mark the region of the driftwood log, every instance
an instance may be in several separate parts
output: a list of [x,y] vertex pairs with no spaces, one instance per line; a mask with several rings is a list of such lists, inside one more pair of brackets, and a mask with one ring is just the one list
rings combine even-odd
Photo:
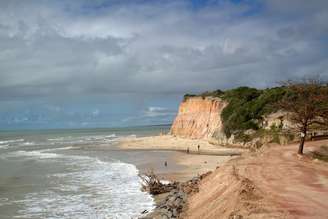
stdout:
[[146,215],[139,218],[142,219],[166,219],[170,218],[174,219],[181,218],[180,216],[182,215],[187,202],[187,197],[199,191],[199,184],[201,181],[203,179],[211,173],[211,172],[206,173],[202,175],[195,177],[192,179],[185,182],[179,183],[177,182],[169,184],[163,184],[153,172],[149,172],[140,176],[144,183],[144,189],[152,193],[153,194],[157,194],[164,193],[168,192],[166,198],[159,203],[158,202],[156,207],[153,211]]
[[149,171],[148,173],[140,174],[139,175],[142,181],[142,188],[143,190],[148,192],[153,195],[156,195],[169,192],[172,190],[177,188],[178,187],[178,183],[176,182],[167,184],[162,182],[161,181],[158,177],[153,171]]

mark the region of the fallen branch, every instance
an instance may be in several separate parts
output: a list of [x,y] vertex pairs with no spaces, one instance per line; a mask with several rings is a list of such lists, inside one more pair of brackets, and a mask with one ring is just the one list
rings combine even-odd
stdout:
[[177,188],[178,187],[178,183],[177,182],[165,184],[161,182],[161,181],[153,171],[149,171],[148,173],[143,174],[139,174],[140,179],[141,177],[142,183],[142,188],[143,190],[148,192],[153,195],[156,195],[169,192],[172,190]]

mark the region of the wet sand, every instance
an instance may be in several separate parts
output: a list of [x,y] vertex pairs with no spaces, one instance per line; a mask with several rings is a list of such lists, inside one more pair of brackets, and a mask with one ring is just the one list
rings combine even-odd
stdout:
[[[147,161],[141,165],[137,165],[141,172],[152,169],[164,179],[180,181],[186,181],[194,176],[210,171],[214,171],[200,183],[200,192],[193,195],[188,199],[188,209],[182,214],[186,218],[227,218],[241,215],[255,218],[325,218],[327,211],[326,197],[328,193],[327,186],[327,163],[308,158],[307,154],[323,145],[327,145],[328,141],[306,142],[305,157],[296,156],[297,144],[283,145],[266,145],[259,151],[255,153],[244,153],[240,156],[233,156],[236,149],[228,149],[213,145],[201,140],[182,139],[171,136],[155,136],[151,137],[139,138],[126,140],[120,145],[123,150],[130,150],[143,151],[147,153],[154,151],[168,153],[164,159],[159,152],[156,156],[147,157]],[[191,147],[190,154],[186,153],[186,144]],[[200,152],[197,151],[197,144],[200,144]],[[224,153],[227,156],[212,156]],[[160,201],[162,197],[158,196],[155,201]],[[164,166],[166,160],[168,165]],[[206,155],[202,152],[206,150]]]
[[[189,154],[182,152],[172,152],[172,156],[166,157],[168,158],[164,161],[155,157],[150,158],[148,162],[143,164],[137,164],[137,168],[138,168],[141,174],[147,172],[151,170],[155,173],[159,175],[161,179],[165,180],[174,181],[186,181],[190,179],[195,176],[200,175],[209,171],[215,170],[216,168],[232,158],[232,156],[223,156],[203,155]],[[163,165],[166,160],[167,166]]]
[[212,144],[208,141],[204,139],[190,139],[178,137],[170,135],[163,135],[159,136],[140,137],[140,138],[133,137],[121,139],[119,144],[119,148],[123,150],[162,150],[177,151],[186,152],[189,150],[190,155],[191,154],[217,155],[223,156],[240,155],[244,150],[237,148],[228,148],[217,145]]
[[[154,136],[138,138],[130,138],[122,139],[118,145],[120,149],[131,151],[145,151],[148,155],[151,151],[162,152],[164,154],[158,153],[154,156],[147,156],[147,161],[137,164],[137,166],[141,174],[149,171],[153,171],[160,176],[163,180],[176,181],[185,181],[190,179],[195,176],[214,170],[221,165],[236,155],[241,154],[242,150],[238,149],[229,149],[211,144],[204,140],[196,140],[180,138],[168,135],[162,136]],[[198,145],[200,146],[200,150],[198,152]],[[187,153],[187,148],[189,148],[189,153]],[[165,162],[167,162],[167,166],[164,166]]]

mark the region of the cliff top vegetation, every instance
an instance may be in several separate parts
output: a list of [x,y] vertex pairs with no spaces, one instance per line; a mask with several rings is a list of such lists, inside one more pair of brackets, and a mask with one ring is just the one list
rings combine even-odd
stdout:
[[184,97],[185,100],[191,97],[200,96],[204,98],[207,97],[218,97],[228,102],[228,105],[224,109],[221,115],[224,127],[224,131],[227,136],[240,133],[248,129],[252,129],[256,130],[259,129],[259,121],[262,120],[263,116],[277,110],[276,103],[286,95],[287,95],[287,89],[284,87],[279,87],[263,89],[259,89],[247,87],[240,87],[224,91],[220,90],[216,90],[211,92],[208,91],[197,95],[187,94]]
[[[286,81],[283,86],[264,89],[249,88],[245,86],[223,91],[221,90],[209,91],[196,95],[185,95],[185,100],[191,97],[199,96],[204,98],[209,97],[218,97],[228,102],[228,104],[222,111],[221,116],[225,133],[228,138],[233,134],[237,138],[245,141],[245,131],[251,129],[257,131],[261,131],[261,125],[265,115],[281,110],[291,112],[293,116],[291,117],[292,121],[300,128],[296,132],[303,132],[305,137],[307,131],[312,127],[309,126],[319,125],[327,127],[328,121],[328,107],[327,103],[328,97],[328,85],[318,80],[310,79],[301,81]],[[272,127],[272,131],[279,129],[279,127]],[[299,153],[303,153],[301,148]]]

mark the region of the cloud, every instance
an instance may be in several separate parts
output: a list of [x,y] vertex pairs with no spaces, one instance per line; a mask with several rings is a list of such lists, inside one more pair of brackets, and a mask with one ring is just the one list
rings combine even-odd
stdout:
[[166,124],[171,123],[173,119],[176,114],[176,110],[174,110],[164,107],[154,106],[150,106],[146,108],[148,109],[142,110],[142,112],[134,116],[130,116],[122,119],[121,122],[124,123],[130,123],[147,125],[150,124]]
[[[158,108],[146,108],[150,106],[159,106],[170,109],[175,108],[178,102],[177,97],[165,106],[157,101],[147,102],[145,95],[160,99],[165,95],[181,96],[185,93],[193,93],[216,89],[225,89],[242,85],[261,87],[274,86],[278,81],[312,75],[321,75],[323,79],[328,79],[328,10],[327,1],[321,0],[315,1],[297,0],[233,1],[224,0],[196,1],[145,1],[141,0],[131,1],[106,0],[48,1],[31,0],[25,1],[13,0],[0,2],[0,121],[19,121],[24,120],[26,105],[40,101],[45,105],[62,107],[57,112],[55,108],[46,111],[47,116],[40,110],[39,115],[29,114],[27,118],[31,121],[48,123],[59,118],[67,120],[74,114],[74,124],[87,119],[89,125],[97,118],[98,123],[105,122],[104,115],[114,104],[105,107],[97,106],[102,113],[97,116],[91,116],[96,104],[110,101],[107,96],[116,96],[116,105],[123,105],[127,102],[133,102],[136,115],[127,108],[122,111],[119,119],[141,117],[145,120],[160,119],[167,121],[170,113]],[[78,104],[78,98],[84,98],[89,102],[76,107],[80,112],[65,106],[72,102]],[[131,97],[120,101],[122,94]],[[116,116],[110,116],[111,122]]]
[[147,107],[149,108],[145,111],[143,116],[146,117],[165,117],[170,116],[170,117],[174,115],[175,115],[176,112],[166,108],[162,107],[156,107],[152,106],[154,107]]
[[1,3],[0,28],[0,99],[50,97],[54,96],[117,93],[180,93],[245,85],[261,87],[270,86],[279,80],[313,73],[327,76],[327,41],[328,29],[326,23],[328,12],[325,1],[317,1],[309,7],[307,1],[295,5],[292,12],[287,1],[267,1],[260,7],[245,3],[234,4],[226,1],[210,5],[204,4],[199,8],[193,9],[188,1],[129,2],[109,1],[96,1],[92,3],[85,1],[70,3],[51,1],[5,1]]

